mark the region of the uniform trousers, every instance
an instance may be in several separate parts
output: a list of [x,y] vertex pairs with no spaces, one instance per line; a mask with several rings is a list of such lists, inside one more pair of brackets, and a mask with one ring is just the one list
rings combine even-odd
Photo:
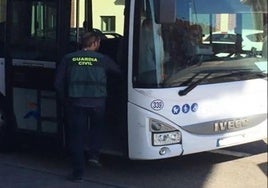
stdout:
[[[85,148],[89,148],[90,155],[97,157],[99,156],[99,152],[102,145],[102,130],[104,126],[105,122],[105,105],[93,107],[83,107],[70,104],[66,106],[66,117],[68,130],[69,144],[69,151],[70,151],[73,170],[73,176],[83,176],[85,167]],[[88,121],[90,119],[90,125],[89,125]],[[89,143],[86,142],[89,140]]]

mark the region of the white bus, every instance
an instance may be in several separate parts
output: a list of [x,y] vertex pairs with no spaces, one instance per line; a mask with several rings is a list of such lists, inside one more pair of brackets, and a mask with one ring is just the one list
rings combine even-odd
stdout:
[[[68,145],[62,110],[53,86],[56,67],[64,54],[79,49],[79,38],[84,32],[92,30],[98,31],[102,36],[100,52],[107,54],[117,62],[123,71],[120,76],[108,75],[107,121],[103,137],[103,152],[121,154],[132,159],[159,159],[218,149],[260,140],[267,137],[267,58],[262,50],[267,44],[267,34],[264,26],[267,22],[267,0],[98,0],[0,0],[0,103],[0,150],[6,149],[30,142],[40,148],[44,143],[60,147]],[[245,30],[260,31],[258,34],[252,33],[249,38],[243,40]],[[256,43],[261,44],[262,48],[256,48]]]

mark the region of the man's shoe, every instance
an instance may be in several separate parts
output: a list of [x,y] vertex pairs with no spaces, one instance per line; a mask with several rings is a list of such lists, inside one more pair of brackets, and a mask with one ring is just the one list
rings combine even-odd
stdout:
[[95,167],[102,167],[102,165],[98,160],[94,159],[88,159],[88,162],[90,166]]
[[83,182],[83,178],[81,176],[77,176],[71,175],[67,177],[68,180],[74,182],[75,183],[79,183]]

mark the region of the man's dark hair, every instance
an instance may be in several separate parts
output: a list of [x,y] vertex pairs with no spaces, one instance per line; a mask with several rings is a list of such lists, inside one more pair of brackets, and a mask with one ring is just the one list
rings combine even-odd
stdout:
[[99,34],[98,33],[93,31],[94,32],[89,32],[84,34],[82,37],[81,42],[82,48],[90,47],[94,42],[101,40],[101,38]]

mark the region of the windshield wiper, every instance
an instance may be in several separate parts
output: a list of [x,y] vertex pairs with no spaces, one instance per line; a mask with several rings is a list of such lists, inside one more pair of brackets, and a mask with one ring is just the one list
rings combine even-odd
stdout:
[[[226,69],[222,70],[214,70],[202,71],[197,73],[193,76],[181,84],[182,85],[189,85],[187,84],[192,83],[184,89],[179,91],[178,93],[180,96],[184,96],[187,94],[202,82],[207,79],[210,75],[220,73],[224,73],[229,72],[231,73],[223,75],[215,77],[211,78],[213,79],[216,79],[224,77],[228,77],[236,75],[245,75],[243,74],[249,75],[253,75],[259,78],[267,78],[267,73],[265,73],[258,71],[254,71],[247,69],[243,69],[231,70]],[[205,74],[205,76],[201,78],[194,82],[191,82],[199,75],[201,74]]]
[[267,73],[266,73],[259,71],[233,71],[235,72],[231,71],[231,73],[215,77],[211,78],[214,79],[222,78],[229,77],[230,77],[230,78],[238,75],[241,79],[242,76],[249,76],[246,78],[265,78],[267,77]]
[[[203,77],[199,79],[195,82],[192,82],[189,86],[184,89],[179,91],[178,94],[181,96],[183,96],[187,94],[188,93],[197,86],[204,80],[208,78],[213,72],[209,72],[211,73],[208,73]],[[195,75],[195,76],[186,81],[187,82],[189,82],[193,80],[198,74]]]

